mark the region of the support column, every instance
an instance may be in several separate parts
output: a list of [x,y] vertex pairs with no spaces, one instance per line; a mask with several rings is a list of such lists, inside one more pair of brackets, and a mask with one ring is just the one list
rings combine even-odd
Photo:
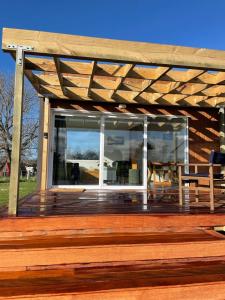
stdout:
[[23,99],[24,77],[24,52],[22,48],[18,46],[16,56],[15,86],[14,89],[14,100],[13,123],[13,136],[12,141],[11,164],[10,184],[9,189],[9,197],[8,214],[12,216],[17,216],[17,211],[19,195],[19,189],[20,167],[21,140],[22,130],[22,119]]
[[37,190],[40,190],[41,188],[41,180],[42,160],[43,142],[43,135],[44,117],[44,97],[39,97],[39,128],[38,145],[38,152],[37,169]]
[[44,106],[43,121],[44,119],[43,126],[42,144],[42,148],[41,167],[41,177],[40,188],[43,192],[44,189],[45,191],[47,187],[48,169],[48,160],[49,136],[49,127],[50,109],[49,99],[44,97]]

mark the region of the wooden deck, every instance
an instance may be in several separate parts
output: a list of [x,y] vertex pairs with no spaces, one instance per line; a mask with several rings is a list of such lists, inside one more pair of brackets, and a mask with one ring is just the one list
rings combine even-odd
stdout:
[[[38,192],[28,196],[21,200],[19,203],[18,216],[41,216],[64,215],[77,215],[108,214],[204,214],[210,212],[209,205],[209,197],[208,193],[201,193],[198,204],[195,201],[195,197],[193,193],[186,193],[184,206],[182,208],[179,206],[178,191],[176,187],[163,187],[159,186],[148,192],[136,191],[101,190],[61,190],[49,190],[45,192]],[[225,213],[225,194],[217,193],[215,203],[215,213]],[[2,216],[6,216],[8,212],[4,209],[1,213]]]
[[198,261],[188,262],[177,261],[168,263],[162,262],[141,263],[131,266],[96,267],[83,269],[52,270],[38,271],[13,272],[7,275],[0,273],[0,299],[37,299],[35,300],[54,299],[99,300],[104,300],[157,299],[165,300],[172,299],[204,299],[219,300],[224,299],[225,291],[225,263],[223,259],[207,262]]
[[21,200],[19,207],[19,217],[7,217],[4,213],[0,219],[0,299],[41,300],[47,299],[66,300],[76,299],[81,300],[101,300],[184,299],[194,300],[203,299],[219,300],[224,299],[225,291],[225,236],[215,231],[214,226],[225,226],[224,202],[223,195],[218,195],[215,213],[210,213],[206,194],[202,194],[198,204],[194,204],[192,195],[187,195],[185,207],[180,209],[178,203],[178,194],[176,189],[168,187],[166,190],[158,189],[155,193],[102,191],[49,191],[45,193],[36,193]]

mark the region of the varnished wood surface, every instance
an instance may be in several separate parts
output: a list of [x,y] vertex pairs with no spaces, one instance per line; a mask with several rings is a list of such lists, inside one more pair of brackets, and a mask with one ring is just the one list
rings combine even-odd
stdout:
[[6,238],[0,242],[0,271],[16,268],[22,269],[31,268],[39,266],[53,266],[57,265],[105,263],[150,260],[187,258],[202,257],[212,257],[225,256],[225,236],[210,230],[196,230],[198,229],[187,232],[162,232],[119,234],[113,233],[93,235],[84,234],[80,235],[48,236],[48,235],[39,237],[35,236],[31,237],[10,238]]
[[[8,299],[8,297],[13,297],[23,299],[33,299],[32,297],[38,297],[34,299],[120,299],[172,299],[171,296],[176,296],[176,299],[222,299],[225,291],[225,260],[210,260],[212,261],[176,262],[169,263],[161,262],[147,262],[134,265],[124,266],[87,268],[83,269],[57,270],[33,271],[18,272],[0,273],[0,299]],[[145,298],[144,295],[149,297]]]
[[[161,186],[147,192],[142,191],[129,191],[91,190],[73,192],[73,190],[51,191],[38,192],[26,197],[19,202],[18,213],[19,216],[40,216],[63,215],[84,215],[107,214],[178,214],[206,214],[210,213],[209,202],[209,195],[206,193],[200,193],[198,203],[195,202],[195,197],[194,193],[186,194],[183,207],[179,206],[178,188],[174,187],[159,187]],[[225,195],[219,192],[215,194],[215,213],[225,213]],[[2,216],[6,216],[6,210],[2,210]]]
[[66,235],[62,236],[58,235],[54,236],[43,236],[19,237],[12,239],[8,239],[0,240],[0,250],[5,249],[19,249],[38,248],[61,247],[81,247],[85,246],[124,245],[144,244],[169,243],[182,243],[211,241],[215,241],[224,240],[225,236],[213,232],[209,230],[207,231],[198,229],[200,230],[193,230],[189,232],[160,232],[144,233],[128,233],[124,234],[120,233],[96,234],[91,235],[87,234]]

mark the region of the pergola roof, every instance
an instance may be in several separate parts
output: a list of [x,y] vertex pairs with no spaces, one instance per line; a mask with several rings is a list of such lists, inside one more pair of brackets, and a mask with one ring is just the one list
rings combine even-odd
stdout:
[[3,32],[2,50],[10,52],[15,57],[15,50],[11,45],[21,45],[33,47],[32,51],[25,52],[25,74],[39,94],[45,97],[67,99],[97,101],[121,103],[133,103],[167,105],[216,106],[225,104],[225,51],[221,51],[144,43],[85,37],[26,30],[11,29],[5,28]]

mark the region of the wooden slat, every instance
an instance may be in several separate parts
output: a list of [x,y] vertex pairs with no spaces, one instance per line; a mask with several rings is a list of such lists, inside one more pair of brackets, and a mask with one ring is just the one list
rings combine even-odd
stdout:
[[95,72],[97,65],[96,61],[93,61],[91,64],[91,70],[92,68],[90,77],[89,82],[89,84],[87,90],[87,96],[90,97],[91,93],[91,89],[92,85]]
[[108,300],[131,300],[156,299],[161,300],[176,299],[189,300],[191,299],[222,300],[225,293],[225,275],[224,256],[219,259],[199,259],[186,261],[182,260],[176,261],[168,261],[168,260],[148,262],[144,261],[140,262],[131,262],[125,265],[99,265],[91,267],[81,267],[62,269],[37,269],[24,271],[10,272],[0,272],[0,300],[10,299],[19,300],[66,300],[70,299],[83,300],[97,300],[101,299]]
[[118,81],[117,85],[114,91],[112,92],[111,97],[111,98],[115,98],[114,97],[116,94],[118,90],[120,90],[126,77],[130,71],[134,68],[135,65],[133,64],[128,64],[124,66],[125,71],[124,72],[124,76],[119,78]]
[[[163,81],[178,82],[203,83],[215,85],[214,84],[218,85],[225,80],[225,72],[218,72],[216,75],[207,73],[207,71],[199,70],[187,69],[187,71],[175,70],[171,69],[161,80]],[[81,74],[90,76],[91,72],[91,67],[90,63],[74,61],[69,61],[61,60],[61,72],[66,74],[77,75]],[[46,58],[26,57],[25,64],[26,69],[48,72],[56,72],[54,61],[51,59]],[[97,63],[95,75],[105,77],[124,77],[124,69],[118,64]],[[145,80],[153,80],[157,78],[160,68],[149,68],[145,67],[135,66],[128,74],[127,78],[133,78]]]
[[60,65],[61,63],[59,58],[57,57],[52,58],[54,59],[55,67],[56,67],[57,75],[60,87],[63,94],[64,95],[66,95],[66,90],[63,84],[63,77],[61,71]]
[[8,49],[8,44],[28,45],[34,47],[34,53],[45,55],[55,55],[69,57],[74,57],[87,59],[120,61],[139,64],[142,63],[154,65],[177,66],[206,69],[225,70],[225,51],[212,50],[201,48],[200,49],[196,48],[157,44],[106,39],[79,36],[53,33],[37,31],[7,28],[3,28],[2,49],[6,51],[13,51]]
[[[26,77],[33,86],[35,90],[39,93],[40,86],[39,85],[38,79],[32,71],[33,70],[26,70],[24,67],[24,73],[26,76]],[[12,58],[13,58],[15,62],[16,60],[16,53],[11,53]],[[24,64],[26,60],[26,59],[25,57],[24,60]]]
[[[196,106],[200,106],[202,102],[205,106],[209,106],[213,107],[218,103],[223,103],[225,100],[223,97],[214,97],[208,101],[207,101],[209,97],[205,96],[192,96],[184,94],[165,94],[153,92],[150,93],[144,92],[140,98],[134,99],[136,92],[120,90],[116,93],[118,94],[112,98],[111,95],[115,90],[101,89],[97,89],[93,88],[92,91],[91,97],[87,97],[87,89],[85,88],[67,87],[67,97],[62,95],[60,87],[56,86],[41,86],[41,94],[46,95],[46,97],[49,97],[61,99],[70,99],[86,101],[109,102],[118,103],[143,104],[166,105],[179,105]],[[182,103],[182,101],[185,97],[185,99]]]
[[166,74],[171,68],[161,68],[159,71],[158,77],[155,80],[149,81],[150,82],[146,84],[148,85],[145,85],[143,89],[139,92],[138,93],[133,99],[135,100],[138,97],[150,87]]

